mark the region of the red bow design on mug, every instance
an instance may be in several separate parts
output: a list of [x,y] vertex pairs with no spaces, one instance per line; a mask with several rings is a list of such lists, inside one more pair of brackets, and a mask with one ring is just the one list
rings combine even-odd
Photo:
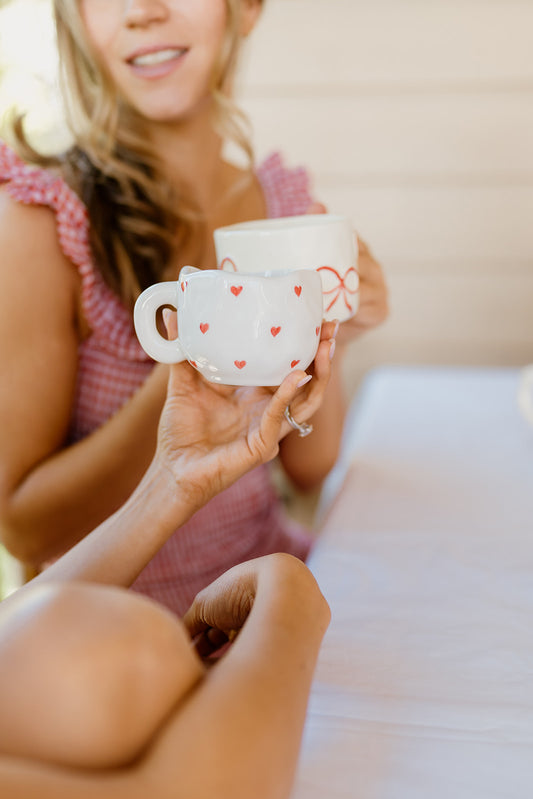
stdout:
[[324,292],[324,294],[331,294],[337,292],[325,310],[328,311],[332,308],[341,294],[342,294],[344,302],[347,308],[352,314],[353,308],[349,301],[348,295],[354,295],[358,293],[360,287],[353,289],[348,286],[347,283],[348,276],[352,273],[358,277],[358,273],[355,267],[349,267],[343,279],[337,270],[329,266],[322,266],[317,269],[319,273],[324,270],[326,270],[333,273],[340,283],[337,286]]
[[237,268],[233,260],[229,257],[225,257],[221,262],[218,267],[219,270],[224,270],[226,264],[229,264],[232,268],[234,272],[237,272]]

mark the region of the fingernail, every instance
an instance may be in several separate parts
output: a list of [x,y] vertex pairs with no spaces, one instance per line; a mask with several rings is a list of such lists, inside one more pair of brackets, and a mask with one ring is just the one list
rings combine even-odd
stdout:
[[333,335],[333,338],[336,338],[337,335],[339,330],[340,325],[340,321],[339,320],[335,320],[335,327]]
[[301,388],[302,387],[306,384],[312,379],[312,375],[306,375],[306,377],[301,380],[297,385],[297,388]]
[[171,312],[169,308],[164,308],[162,311],[162,315],[165,326],[168,327],[168,322],[170,318],[171,314]]
[[331,342],[329,353],[329,357],[330,361],[332,360],[335,352],[336,346],[336,342],[334,338]]

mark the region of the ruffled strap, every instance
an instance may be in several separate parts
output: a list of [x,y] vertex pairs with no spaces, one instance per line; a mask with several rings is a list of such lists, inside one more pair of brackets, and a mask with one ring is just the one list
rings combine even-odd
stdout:
[[261,184],[264,194],[269,218],[276,218],[306,213],[313,200],[310,191],[310,178],[306,169],[302,167],[287,169],[279,152],[274,152],[265,159],[256,170],[256,174]]
[[69,259],[80,268],[81,273],[87,272],[91,264],[91,256],[88,240],[88,220],[85,206],[63,179],[46,170],[28,165],[10,148],[4,143],[0,141],[0,181],[7,184],[6,189],[15,200],[22,203],[49,206],[56,215],[59,239],[62,250]]
[[89,325],[100,347],[121,357],[131,360],[149,360],[137,341],[133,328],[131,313],[105,283],[99,272],[94,267],[89,241],[89,220],[87,210],[82,201],[63,179],[44,169],[28,165],[4,142],[0,141],[0,183],[6,184],[6,189],[16,202],[51,207],[56,217],[59,242],[62,250],[69,260],[76,265],[82,280],[82,306]]
[[0,140],[0,180],[6,181],[16,176],[16,174],[22,170],[25,165],[10,147]]

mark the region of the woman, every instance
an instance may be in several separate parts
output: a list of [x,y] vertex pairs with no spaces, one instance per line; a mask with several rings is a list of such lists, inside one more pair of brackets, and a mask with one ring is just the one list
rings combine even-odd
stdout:
[[[257,168],[239,169],[222,159],[222,146],[228,137],[248,148],[229,94],[240,44],[253,28],[261,10],[261,0],[55,0],[59,49],[66,85],[67,109],[76,144],[63,158],[50,161],[22,148],[40,167],[29,168],[11,151],[0,145],[0,247],[0,372],[10,378],[0,398],[5,437],[0,452],[0,523],[3,542],[15,556],[38,567],[68,549],[118,508],[136,486],[154,453],[157,423],[165,396],[167,367],[153,364],[138,345],[132,326],[132,304],[141,289],[156,281],[175,278],[183,264],[215,268],[212,232],[218,226],[267,215],[289,215],[314,210],[304,170],[286,170],[276,155]],[[158,553],[132,586],[182,614],[199,590],[237,562],[280,550],[305,559],[312,541],[308,533],[287,519],[266,467],[262,465],[203,508]],[[345,411],[341,387],[341,360],[338,352],[324,407],[313,418],[314,434],[304,439],[295,433],[285,438],[279,457],[289,477],[303,489],[317,486],[336,460]],[[342,342],[384,318],[386,294],[380,268],[362,246],[360,310],[354,320],[343,325]]]
[[[172,367],[167,401],[163,410],[155,456],[142,481],[123,508],[39,576],[0,604],[0,796],[78,799],[104,796],[108,799],[218,797],[270,799],[288,796],[292,783],[312,675],[320,643],[329,620],[329,610],[311,574],[301,562],[287,555],[273,555],[236,566],[197,596],[183,623],[152,601],[113,586],[127,586],[166,538],[207,500],[251,468],[275,456],[280,438],[288,429],[283,410],[290,404],[305,421],[316,409],[327,383],[329,341],[321,342],[315,363],[322,376],[311,394],[297,387],[303,373],[290,375],[273,396],[264,389],[221,390],[204,383],[186,363]],[[206,656],[232,638],[234,642],[209,670],[192,648],[189,636],[194,638],[197,650]]]

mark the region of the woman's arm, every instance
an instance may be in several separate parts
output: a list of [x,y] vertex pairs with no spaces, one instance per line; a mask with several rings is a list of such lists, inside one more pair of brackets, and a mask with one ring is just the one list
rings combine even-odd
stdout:
[[[200,594],[184,619],[191,635],[207,626],[228,632],[228,625],[240,631],[229,651],[190,695],[176,718],[164,729],[153,750],[147,754],[144,769],[154,779],[170,782],[174,775],[169,767],[172,753],[179,752],[188,767],[179,782],[184,798],[193,799],[210,796],[235,799],[283,799],[288,796],[293,782],[311,683],[320,645],[330,618],[329,608],[306,565],[288,555],[275,555],[235,567]],[[219,594],[226,600],[219,606]],[[247,622],[240,628],[249,611]]]
[[27,562],[38,563],[65,550],[117,509],[131,493],[151,461],[155,448],[157,426],[164,401],[168,374],[167,367],[157,367],[135,396],[107,424],[79,444],[64,448],[70,421],[77,376],[77,352],[80,339],[78,317],[80,285],[76,270],[62,253],[57,238],[56,221],[50,209],[20,205],[0,190],[0,384],[0,416],[2,420],[0,451],[0,531],[3,542],[14,555]]

